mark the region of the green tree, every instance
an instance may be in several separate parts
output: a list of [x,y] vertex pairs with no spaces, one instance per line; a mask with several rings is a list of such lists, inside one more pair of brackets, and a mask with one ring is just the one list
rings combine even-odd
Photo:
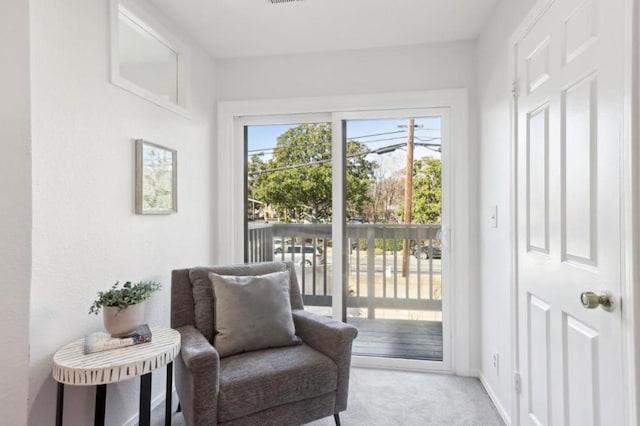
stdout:
[[250,200],[261,200],[261,195],[257,183],[260,178],[259,172],[264,168],[264,162],[260,156],[253,154],[248,161],[247,174],[247,196],[249,200],[247,204],[248,209],[247,213],[249,218],[254,219],[256,218],[256,212],[254,209],[255,205]]
[[418,223],[441,223],[442,196],[442,182],[441,178],[442,170],[441,160],[430,157],[424,157],[414,162],[413,181],[413,197],[412,212],[413,222]]
[[[285,215],[291,218],[321,220],[330,219],[332,215],[332,205],[331,125],[326,123],[305,124],[289,129],[279,136],[272,158],[265,162],[255,155],[250,158],[248,166],[248,196],[265,202],[278,211],[281,217]],[[346,169],[346,193],[348,214],[355,215],[361,214],[365,203],[369,198],[369,188],[373,179],[373,171],[376,166],[375,162],[364,159],[369,149],[364,145],[355,141],[348,141],[346,149],[347,156]]]

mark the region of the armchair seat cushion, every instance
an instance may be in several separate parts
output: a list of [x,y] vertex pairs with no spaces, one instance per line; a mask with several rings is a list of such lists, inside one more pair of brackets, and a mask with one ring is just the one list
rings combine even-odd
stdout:
[[244,353],[227,357],[220,360],[220,388],[218,404],[218,422],[223,423],[277,406],[307,399],[335,391],[337,386],[338,370],[336,364],[326,356],[306,345],[302,344],[298,346],[282,347]]

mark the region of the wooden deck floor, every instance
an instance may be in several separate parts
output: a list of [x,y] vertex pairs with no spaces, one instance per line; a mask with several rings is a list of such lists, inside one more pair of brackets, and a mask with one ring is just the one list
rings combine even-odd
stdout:
[[348,318],[347,322],[357,327],[359,331],[358,336],[354,342],[353,355],[360,355],[440,361],[443,359],[442,334],[442,323],[437,321],[425,321],[382,319]]

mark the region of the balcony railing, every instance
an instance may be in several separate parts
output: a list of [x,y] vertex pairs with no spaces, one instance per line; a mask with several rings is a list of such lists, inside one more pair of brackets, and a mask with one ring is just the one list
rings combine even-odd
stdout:
[[[417,225],[347,224],[347,234],[349,251],[347,308],[366,313],[367,318],[374,318],[377,310],[429,311],[438,313],[442,311],[441,288],[441,266],[439,236],[440,225]],[[281,260],[294,261],[305,305],[309,306],[330,307],[332,302],[331,224],[273,224],[250,223],[248,235],[247,256],[250,262]],[[403,268],[403,242],[408,240],[410,249]]]

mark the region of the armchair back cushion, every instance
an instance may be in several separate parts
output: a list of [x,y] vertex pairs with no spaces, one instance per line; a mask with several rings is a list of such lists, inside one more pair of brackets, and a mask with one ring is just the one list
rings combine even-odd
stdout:
[[289,270],[256,276],[226,276],[209,273],[209,277],[213,285],[216,304],[216,334],[214,338],[214,345],[221,358],[238,353],[276,347],[287,346],[301,343],[295,333],[289,294]]
[[193,308],[194,316],[193,321],[195,326],[211,344],[213,344],[216,330],[215,317],[215,302],[212,284],[209,278],[209,273],[214,273],[218,275],[240,276],[261,275],[289,270],[289,289],[290,301],[292,310],[304,308],[293,263],[275,262],[265,262],[267,263],[243,264],[227,266],[205,267],[197,267],[189,270],[189,278],[191,282],[193,294]]

